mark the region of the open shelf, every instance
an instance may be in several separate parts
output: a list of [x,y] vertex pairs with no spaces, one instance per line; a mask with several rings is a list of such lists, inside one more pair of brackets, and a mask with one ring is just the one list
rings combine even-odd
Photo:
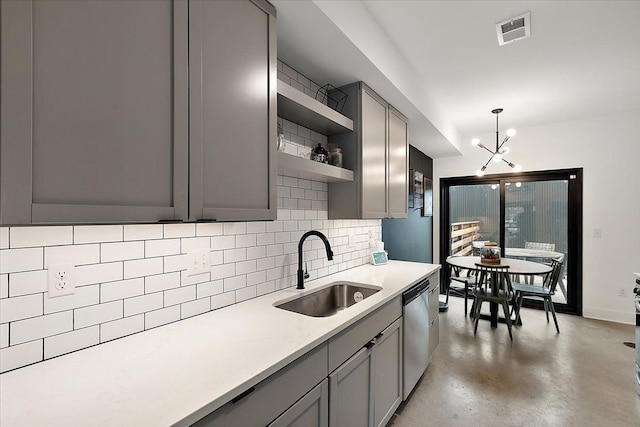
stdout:
[[282,117],[290,121],[306,127],[324,135],[330,135],[353,131],[353,121],[350,119],[311,97],[280,80],[277,83],[278,105],[278,116]]
[[321,163],[284,153],[278,151],[278,173],[283,175],[323,182],[346,182],[353,181],[354,177],[353,171]]

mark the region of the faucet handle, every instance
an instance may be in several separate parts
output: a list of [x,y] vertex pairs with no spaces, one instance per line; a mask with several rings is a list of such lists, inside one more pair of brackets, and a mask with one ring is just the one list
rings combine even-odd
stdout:
[[310,277],[310,276],[307,269],[307,263],[305,260],[305,265],[304,278],[307,279]]

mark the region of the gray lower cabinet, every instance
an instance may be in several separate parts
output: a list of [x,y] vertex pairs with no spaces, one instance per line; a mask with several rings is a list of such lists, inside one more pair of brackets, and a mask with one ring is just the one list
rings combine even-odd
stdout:
[[330,339],[328,343],[330,376],[329,377],[329,422],[331,426],[383,426],[389,421],[402,399],[402,298],[396,298]]
[[[322,426],[322,420],[327,418],[327,398],[326,394],[327,360],[327,347],[326,343],[317,347],[253,387],[240,393],[237,397],[213,412],[207,415],[192,425],[196,427],[239,426],[266,426],[272,422],[277,426],[299,425]],[[308,420],[316,420],[310,424],[301,423]],[[198,418],[196,413],[191,418]],[[325,382],[324,390],[321,382]]]
[[328,416],[328,402],[329,396],[328,392],[329,388],[328,383],[328,379],[325,379],[273,422],[269,424],[269,427],[328,427],[329,423]]
[[344,167],[354,171],[354,182],[329,183],[329,210],[328,214],[330,219],[348,219],[407,218],[408,166],[408,148],[407,119],[361,81],[341,88],[348,96],[343,111],[345,115],[353,119],[355,132],[330,135],[329,142],[342,148]]
[[212,1],[161,0],[101,1],[24,0],[0,2],[0,56],[2,67],[0,102],[2,125],[0,132],[0,224],[95,223],[150,222],[169,220],[233,220],[274,219],[276,214],[276,164],[274,143],[276,136],[276,87],[277,75],[275,9],[264,0]]

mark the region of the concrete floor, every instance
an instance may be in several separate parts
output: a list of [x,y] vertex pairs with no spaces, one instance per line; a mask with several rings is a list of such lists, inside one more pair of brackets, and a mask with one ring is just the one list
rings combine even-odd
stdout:
[[544,311],[522,309],[523,326],[514,329],[514,341],[510,342],[506,325],[500,323],[497,329],[492,329],[488,321],[480,320],[476,337],[473,333],[472,321],[464,316],[462,298],[451,298],[448,312],[440,313],[440,344],[427,371],[409,399],[398,409],[390,424],[396,427],[419,426],[608,426],[640,426],[640,398],[636,392],[635,377],[635,349],[624,346],[623,342],[635,342],[635,326],[587,319],[575,316],[558,314],[560,334],[556,334],[553,319],[547,324]]

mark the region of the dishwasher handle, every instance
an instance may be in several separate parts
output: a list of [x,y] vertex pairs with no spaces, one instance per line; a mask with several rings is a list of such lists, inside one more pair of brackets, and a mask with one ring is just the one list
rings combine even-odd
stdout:
[[403,293],[402,295],[403,299],[403,307],[410,303],[421,295],[427,291],[430,283],[429,279],[426,279]]

